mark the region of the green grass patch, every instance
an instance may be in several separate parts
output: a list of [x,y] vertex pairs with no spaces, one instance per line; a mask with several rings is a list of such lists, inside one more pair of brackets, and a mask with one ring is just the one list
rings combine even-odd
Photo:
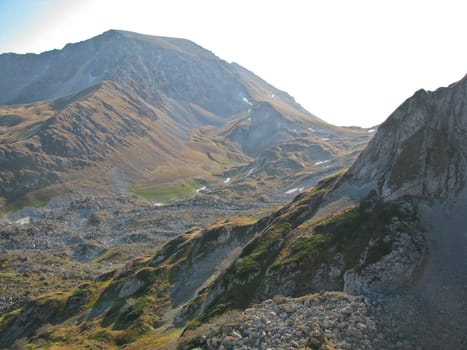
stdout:
[[192,320],[190,324],[187,328],[188,330],[192,330],[197,328],[201,326],[202,324],[203,323],[199,320],[197,319],[193,319],[195,320]]
[[245,249],[244,253],[235,265],[235,273],[242,279],[246,279],[249,275],[260,271],[266,260],[270,257],[275,245],[279,243],[282,239],[291,229],[291,224],[288,222],[280,222],[273,225],[263,237],[259,238],[255,245],[251,245]]
[[291,224],[288,222],[281,222],[276,224],[271,228],[271,232],[274,234],[278,233],[279,234],[283,236],[285,236],[291,229]]
[[324,233],[330,233],[335,240],[338,241],[354,237],[360,232],[363,224],[367,220],[367,215],[360,210],[358,206],[356,206],[350,209],[339,213],[331,217],[321,224],[315,228],[315,232],[319,234]]
[[104,211],[99,211],[92,213],[89,217],[87,221],[87,225],[90,226],[98,226],[102,224],[106,221],[108,216],[106,212]]
[[147,297],[141,297],[137,299],[136,299],[135,303],[132,307],[130,312],[128,313],[127,318],[129,320],[134,320],[136,319],[142,314],[145,307],[150,304],[151,300]]
[[195,182],[187,182],[177,186],[171,186],[152,188],[148,188],[144,187],[134,186],[128,189],[128,191],[137,195],[149,201],[153,201],[166,202],[189,199],[194,196],[199,185]]
[[110,339],[110,335],[106,330],[102,330],[89,335],[88,339],[92,340],[103,341],[109,341]]
[[15,310],[15,311],[5,314],[4,315],[0,317],[0,334],[4,332],[6,329],[10,327],[19,315],[21,311],[22,310]]
[[36,199],[31,202],[31,203],[33,207],[37,208],[41,208],[45,207],[45,205],[49,202],[46,200]]
[[34,300],[34,303],[39,306],[48,304],[51,305],[55,305],[60,306],[61,304],[65,304],[67,298],[72,294],[68,292],[50,292],[41,295]]
[[171,328],[161,333],[156,334],[152,333],[148,333],[137,339],[133,342],[125,345],[125,349],[131,350],[150,349],[175,349],[177,341],[179,337],[181,330],[180,328]]
[[322,248],[329,244],[332,240],[331,236],[326,234],[312,234],[312,235],[300,237],[293,245],[291,249],[289,256],[284,259],[276,261],[271,267],[274,268],[292,263],[300,260],[318,251]]
[[122,259],[124,255],[124,251],[122,251],[122,248],[118,246],[108,248],[96,258],[91,262],[94,264],[98,264],[106,262],[111,262],[120,259]]
[[84,284],[77,287],[72,293],[71,297],[79,298],[83,298],[87,297],[90,293],[90,284]]
[[206,322],[214,317],[221,315],[225,313],[230,310],[231,310],[231,305],[229,304],[219,304],[207,309],[206,312],[201,315],[199,319],[192,320],[192,324],[194,322],[199,323],[198,327],[201,326],[202,322]]
[[268,257],[272,247],[280,241],[280,237],[275,236],[273,237],[267,237],[262,238],[258,244],[253,249],[249,254],[242,257],[235,265],[236,269],[236,273],[241,279],[245,279],[251,274],[257,272],[261,270],[262,262]]
[[15,213],[24,208],[27,207],[43,208],[48,202],[47,200],[43,200],[35,198],[22,197],[22,198],[10,202],[6,202],[0,206],[1,209],[0,214],[7,214],[5,213],[11,212]]

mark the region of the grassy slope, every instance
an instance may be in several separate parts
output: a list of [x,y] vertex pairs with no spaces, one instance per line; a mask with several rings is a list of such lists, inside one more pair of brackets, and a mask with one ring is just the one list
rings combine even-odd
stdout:
[[[111,184],[126,188],[134,183],[137,190],[150,191],[180,182],[191,183],[195,177],[209,177],[232,166],[246,161],[247,157],[230,152],[217,143],[210,140],[200,131],[195,131],[191,138],[167,113],[128,93],[115,83],[103,82],[76,95],[45,103],[0,107],[0,151],[9,154],[1,163],[0,174],[4,188],[15,187],[15,192],[5,192],[2,201],[4,209],[12,209],[26,205],[39,205],[54,195],[84,188],[106,190]],[[8,161],[9,157],[15,157],[15,162]]]

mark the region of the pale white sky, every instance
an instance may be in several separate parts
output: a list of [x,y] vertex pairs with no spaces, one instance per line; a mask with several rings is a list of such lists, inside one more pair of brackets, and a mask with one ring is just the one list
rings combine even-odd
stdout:
[[382,122],[400,104],[420,88],[432,90],[460,79],[467,73],[467,25],[465,0],[404,0],[381,1],[377,0],[249,0],[169,0],[0,0],[0,52],[39,52],[62,47],[67,43],[88,39],[109,29],[123,29],[147,34],[185,38],[193,41],[228,61],[241,64],[278,88],[286,91],[312,113],[333,124],[371,126]]

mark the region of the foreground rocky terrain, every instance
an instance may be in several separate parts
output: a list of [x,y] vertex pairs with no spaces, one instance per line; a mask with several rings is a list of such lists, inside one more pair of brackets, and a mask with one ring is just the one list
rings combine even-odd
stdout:
[[[255,305],[242,313],[231,312],[225,316],[226,320],[222,326],[185,332],[186,339],[179,347],[188,349],[197,346],[208,349],[324,349],[423,349],[413,340],[406,337],[407,333],[402,325],[388,323],[388,313],[378,301],[336,292],[325,292],[294,299],[278,296]],[[196,338],[195,333],[204,335]]]
[[206,226],[221,218],[239,216],[254,215],[271,209],[280,202],[270,202],[271,207],[262,205],[260,209],[254,202],[241,205],[212,200],[209,196],[199,196],[191,200],[164,205],[155,204],[133,195],[120,194],[112,196],[97,196],[81,198],[68,197],[42,208],[26,208],[18,212],[4,216],[0,222],[0,244],[2,248],[2,255],[0,261],[0,309],[2,313],[24,304],[25,300],[51,290],[68,290],[86,281],[91,281],[108,269],[122,267],[129,261],[136,258],[151,255],[171,239],[187,230],[201,226]]

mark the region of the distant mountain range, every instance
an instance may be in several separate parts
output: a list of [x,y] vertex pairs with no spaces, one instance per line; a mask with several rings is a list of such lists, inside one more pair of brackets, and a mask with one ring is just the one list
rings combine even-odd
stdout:
[[[241,66],[223,61],[210,52],[187,40],[149,36],[123,31],[111,30],[92,39],[40,54],[0,54],[0,194],[4,209],[32,205],[40,205],[55,196],[76,191],[132,191],[151,199],[164,201],[165,197],[156,195],[169,189],[176,193],[195,193],[194,189],[224,180],[226,176],[232,178],[231,186],[261,188],[258,193],[278,191],[283,194],[291,189],[312,185],[322,176],[349,165],[371,136],[365,129],[335,127],[307,112],[286,93],[275,88]],[[251,170],[258,175],[245,180],[241,175]],[[311,173],[321,175],[311,178]]]

